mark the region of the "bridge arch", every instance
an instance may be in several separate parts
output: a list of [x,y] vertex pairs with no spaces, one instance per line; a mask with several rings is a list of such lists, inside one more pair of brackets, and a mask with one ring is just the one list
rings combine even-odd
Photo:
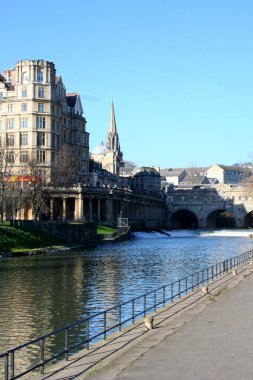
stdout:
[[217,209],[209,214],[207,217],[206,222],[206,227],[209,228],[232,228],[236,227],[236,220],[233,214],[230,212],[223,209]]
[[198,219],[196,215],[193,212],[186,209],[181,209],[174,212],[171,217],[171,225],[172,229],[187,229],[198,228]]
[[253,211],[251,211],[247,214],[246,215],[244,219],[244,228],[253,228]]

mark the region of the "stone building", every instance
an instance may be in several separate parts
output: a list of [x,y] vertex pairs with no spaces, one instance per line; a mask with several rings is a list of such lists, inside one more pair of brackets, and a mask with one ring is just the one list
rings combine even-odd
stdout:
[[114,105],[112,101],[111,107],[109,127],[107,132],[107,136],[106,143],[102,143],[96,147],[91,154],[91,158],[95,161],[101,163],[103,168],[111,173],[116,176],[116,180],[118,181],[120,168],[123,164],[122,159],[123,161],[123,154],[121,151],[118,133],[117,131],[115,115]]
[[129,187],[133,192],[149,195],[156,196],[161,194],[161,177],[159,171],[159,167],[144,167],[131,166],[127,167],[122,167],[120,173],[122,186],[125,188]]
[[243,181],[247,179],[248,177],[252,175],[252,169],[239,166],[232,166],[220,165],[216,164],[212,166],[207,170],[207,177],[213,179],[217,179],[218,182],[222,184],[238,184]]
[[92,159],[90,159],[89,164],[89,177],[87,185],[89,186],[96,187],[114,187],[116,184],[116,175],[103,168],[101,163],[97,162]]
[[43,60],[21,60],[16,63],[13,69],[4,71],[0,78],[0,147],[7,152],[8,161],[13,164],[13,173],[24,172],[29,160],[35,159],[47,174],[47,178],[49,182],[53,166],[64,145],[72,148],[77,160],[77,173],[76,182],[86,182],[89,170],[89,135],[86,131],[86,120],[83,116],[83,109],[79,93],[67,93],[61,77],[56,75],[54,63]]

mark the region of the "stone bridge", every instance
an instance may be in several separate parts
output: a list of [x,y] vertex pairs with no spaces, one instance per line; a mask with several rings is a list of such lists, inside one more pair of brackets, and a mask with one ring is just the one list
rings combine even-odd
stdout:
[[253,227],[253,190],[248,187],[229,185],[217,185],[211,188],[203,187],[199,187],[191,189],[182,189],[178,188],[168,192],[166,196],[167,210],[167,225],[171,228],[210,228],[235,227],[242,228]]

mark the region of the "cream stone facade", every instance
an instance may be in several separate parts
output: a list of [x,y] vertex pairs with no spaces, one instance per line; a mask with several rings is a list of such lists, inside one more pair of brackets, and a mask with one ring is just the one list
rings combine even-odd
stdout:
[[31,158],[35,158],[43,168],[47,169],[48,182],[50,180],[51,170],[64,144],[73,147],[78,163],[77,182],[86,182],[89,170],[89,135],[86,131],[86,119],[82,116],[83,110],[79,94],[75,93],[67,94],[61,77],[56,75],[54,63],[43,60],[21,60],[16,63],[13,69],[4,71],[3,75],[0,75],[0,148],[6,151],[9,162],[13,162],[13,173],[23,173],[28,162]]
[[244,168],[239,166],[232,166],[220,165],[216,164],[207,169],[207,177],[210,178],[217,179],[220,184],[237,184],[245,180],[252,175],[252,169],[248,168]]

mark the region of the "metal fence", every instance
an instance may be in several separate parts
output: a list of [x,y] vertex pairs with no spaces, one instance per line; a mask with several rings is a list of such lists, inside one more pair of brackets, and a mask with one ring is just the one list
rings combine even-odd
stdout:
[[[45,365],[50,362],[55,362],[60,356],[64,356],[67,362],[69,355],[83,348],[89,349],[90,344],[102,339],[106,340],[108,335],[116,331],[121,331],[122,328],[132,323],[141,317],[145,317],[147,313],[154,312],[159,308],[163,307],[187,294],[220,277],[232,270],[245,264],[253,258],[253,249],[233,258],[221,262],[171,283],[160,287],[125,302],[112,307],[86,318],[53,331],[48,334],[35,339],[0,354],[0,363],[3,367],[4,380],[12,380],[17,379],[37,369],[43,374]],[[28,368],[18,372],[15,360],[16,356],[21,354],[22,350],[35,346],[38,348],[37,353],[36,363]],[[59,334],[63,334],[63,346],[60,351],[52,355],[46,356],[46,349],[48,341]],[[82,338],[77,342],[73,342],[71,331],[78,327],[82,329]]]

